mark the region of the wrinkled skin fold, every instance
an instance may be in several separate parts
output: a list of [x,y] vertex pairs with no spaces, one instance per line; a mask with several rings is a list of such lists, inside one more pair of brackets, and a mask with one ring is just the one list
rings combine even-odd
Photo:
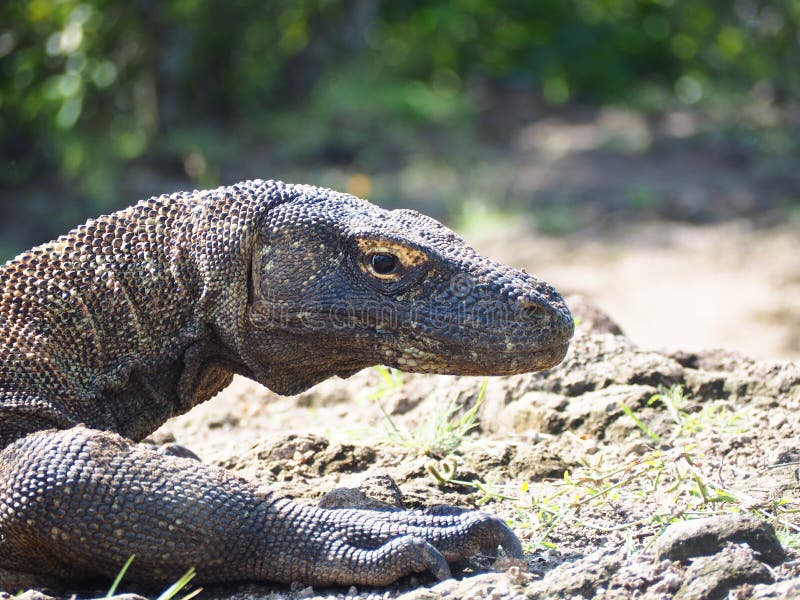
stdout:
[[510,557],[523,555],[517,537],[499,520],[483,512],[441,508],[432,513],[318,508],[297,504],[223,470],[193,460],[159,454],[138,443],[166,420],[217,394],[237,372],[284,394],[297,393],[332,375],[347,376],[369,365],[386,364],[408,371],[457,374],[509,374],[548,368],[562,360],[573,332],[572,316],[554,288],[524,272],[486,260],[440,223],[412,211],[386,211],[355,197],[309,186],[253,181],[214,190],[162,196],[95,220],[0,267],[0,582],[9,592],[20,581],[112,578],[131,554],[137,556],[125,580],[160,585],[195,567],[201,582],[258,581],[383,585],[409,573],[428,571],[439,579],[449,577],[449,562],[502,547]]

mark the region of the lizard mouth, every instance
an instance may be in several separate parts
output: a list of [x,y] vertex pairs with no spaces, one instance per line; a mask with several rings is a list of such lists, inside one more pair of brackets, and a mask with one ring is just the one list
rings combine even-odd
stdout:
[[499,376],[511,375],[548,369],[560,363],[566,355],[569,345],[569,341],[560,341],[541,348],[523,350],[484,352],[469,350],[454,352],[436,348],[429,342],[420,345],[430,349],[424,350],[415,345],[406,346],[401,352],[392,352],[391,365],[402,370],[423,373],[482,376],[494,375]]
[[409,372],[478,376],[495,375],[503,376],[543,370],[553,367],[562,361],[567,352],[573,329],[564,328],[549,344],[536,337],[536,330],[515,337],[513,341],[493,334],[491,329],[462,322],[432,329],[444,332],[444,336],[426,335],[417,328],[400,326],[395,322],[382,322],[377,319],[366,322],[355,318],[350,313],[333,311],[309,317],[298,311],[287,313],[281,328],[284,336],[292,334],[308,341],[309,321],[313,317],[324,320],[325,325],[333,322],[337,327],[327,335],[318,333],[313,337],[317,348],[325,337],[324,345],[337,355],[336,372],[349,373],[372,364],[385,364]]
[[561,341],[539,349],[535,351],[515,352],[509,356],[515,364],[517,368],[522,368],[522,370],[516,370],[514,373],[538,371],[548,369],[557,365],[563,360],[567,353],[569,346],[569,341]]

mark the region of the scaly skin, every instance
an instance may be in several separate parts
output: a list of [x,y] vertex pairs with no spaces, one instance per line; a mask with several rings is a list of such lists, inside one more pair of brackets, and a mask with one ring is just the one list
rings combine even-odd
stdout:
[[297,393],[332,375],[346,377],[367,366],[384,363],[408,371],[459,374],[511,374],[552,367],[562,359],[573,331],[572,317],[556,290],[534,277],[481,257],[442,224],[412,211],[386,211],[352,196],[310,186],[254,181],[215,190],[161,196],[93,221],[0,267],[0,533],[0,585],[13,586],[16,575],[74,580],[114,576],[131,553],[137,555],[126,579],[154,584],[170,581],[193,565],[200,581],[300,581],[312,584],[387,584],[404,575],[428,570],[441,579],[449,576],[448,562],[502,546],[511,556],[522,556],[519,541],[501,521],[483,512],[441,509],[433,513],[316,508],[293,503],[223,470],[184,458],[160,455],[137,443],[168,419],[217,394],[237,372],[283,394]]

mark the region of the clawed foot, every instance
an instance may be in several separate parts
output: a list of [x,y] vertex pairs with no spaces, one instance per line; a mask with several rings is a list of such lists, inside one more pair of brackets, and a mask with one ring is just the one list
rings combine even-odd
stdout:
[[331,535],[325,558],[318,562],[312,574],[315,583],[386,585],[408,574],[428,571],[441,581],[451,577],[449,563],[480,554],[495,557],[499,547],[511,558],[523,559],[523,551],[519,539],[503,521],[485,512],[464,510],[451,507],[438,507],[429,511],[387,512],[343,509],[325,511],[324,522]]

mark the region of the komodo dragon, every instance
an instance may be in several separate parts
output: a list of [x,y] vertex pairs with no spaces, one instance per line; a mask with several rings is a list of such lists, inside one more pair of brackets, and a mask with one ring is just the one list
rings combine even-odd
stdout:
[[573,320],[561,296],[547,283],[479,255],[439,222],[410,210],[385,211],[359,198],[316,187],[258,180],[217,189],[160,196],[82,225],[64,236],[22,254],[0,268],[0,582],[8,589],[19,581],[67,581],[113,577],[131,554],[136,556],[125,580],[161,584],[196,566],[198,581],[261,581],[385,585],[409,573],[429,571],[440,579],[450,576],[448,562],[501,547],[511,556],[522,556],[520,541],[502,521],[484,512],[447,508],[408,512],[318,508],[291,501],[227,471],[186,458],[161,455],[139,442],[167,420],[216,395],[238,372],[281,394],[295,394],[334,374],[344,378],[369,365],[382,364],[413,372],[480,375],[521,373],[550,367],[562,360],[573,332]]

